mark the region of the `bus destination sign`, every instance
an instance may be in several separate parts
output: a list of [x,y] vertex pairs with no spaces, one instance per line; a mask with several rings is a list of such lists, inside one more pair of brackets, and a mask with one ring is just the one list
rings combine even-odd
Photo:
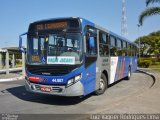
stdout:
[[67,26],[67,22],[55,22],[57,23],[52,23],[42,24],[36,25],[36,29],[38,30],[42,30],[53,29],[66,28]]
[[56,57],[54,56],[48,56],[47,59],[47,64],[69,64],[74,65],[75,63],[75,57],[71,57],[67,56],[69,57],[61,56]]

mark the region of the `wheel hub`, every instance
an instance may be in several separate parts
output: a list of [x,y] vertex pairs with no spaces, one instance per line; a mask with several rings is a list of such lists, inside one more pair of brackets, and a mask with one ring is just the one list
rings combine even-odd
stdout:
[[104,80],[102,79],[100,79],[99,88],[101,90],[103,90],[105,85],[104,84]]

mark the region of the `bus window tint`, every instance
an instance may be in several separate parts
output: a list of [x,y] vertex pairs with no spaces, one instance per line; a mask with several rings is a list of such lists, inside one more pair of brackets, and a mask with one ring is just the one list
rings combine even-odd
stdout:
[[119,39],[117,39],[117,54],[118,56],[122,56],[122,41]]
[[111,36],[110,37],[110,46],[116,46],[116,41],[115,37]]
[[131,44],[128,43],[127,46],[127,52],[128,56],[132,56],[131,48]]
[[122,44],[120,39],[117,39],[117,46],[118,48],[122,48]]
[[110,36],[110,55],[113,56],[117,56],[117,52],[116,43],[116,38],[112,36]]
[[107,40],[108,42],[108,38],[106,34],[106,33],[100,32],[99,35],[99,42],[102,44],[107,44],[108,43]]
[[122,55],[123,56],[127,56],[127,42],[123,41],[123,42]]
[[108,35],[106,33],[100,32],[99,35],[99,53],[101,57],[104,57],[109,55],[109,51],[108,40]]
[[136,56],[136,48],[133,44],[132,47],[132,56]]

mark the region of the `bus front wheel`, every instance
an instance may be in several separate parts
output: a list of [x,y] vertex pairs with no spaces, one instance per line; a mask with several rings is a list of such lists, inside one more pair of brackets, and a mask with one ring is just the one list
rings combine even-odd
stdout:
[[99,81],[99,87],[95,92],[96,95],[100,95],[104,93],[108,86],[107,85],[107,80],[105,74],[102,73],[101,77]]

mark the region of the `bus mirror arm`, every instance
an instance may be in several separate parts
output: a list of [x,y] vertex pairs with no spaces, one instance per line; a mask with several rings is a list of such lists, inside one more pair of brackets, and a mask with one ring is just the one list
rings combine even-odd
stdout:
[[19,36],[19,50],[24,53],[26,52],[22,45],[22,36],[27,35],[27,31],[26,33],[24,33],[20,35]]

